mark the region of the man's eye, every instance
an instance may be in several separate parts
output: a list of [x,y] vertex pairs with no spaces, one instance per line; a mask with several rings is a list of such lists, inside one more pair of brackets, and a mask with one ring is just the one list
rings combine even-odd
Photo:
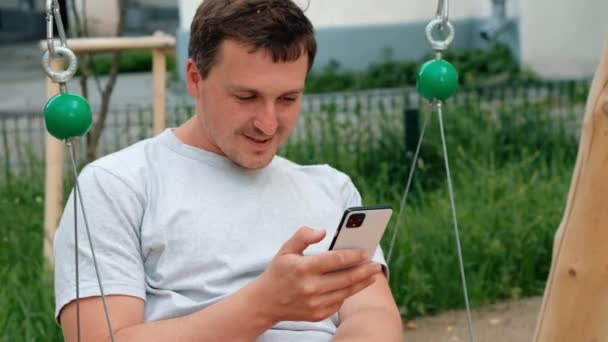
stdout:
[[283,101],[289,102],[293,102],[297,100],[297,98],[295,97],[283,97],[283,99],[282,97]]
[[256,95],[251,95],[245,96],[235,95],[238,100],[245,101],[250,101],[255,99],[256,97]]

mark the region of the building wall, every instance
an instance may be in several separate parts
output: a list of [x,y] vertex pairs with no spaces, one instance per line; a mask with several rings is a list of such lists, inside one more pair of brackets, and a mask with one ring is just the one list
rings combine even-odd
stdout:
[[[41,39],[46,36],[46,25],[45,12],[46,0],[0,0],[0,44],[23,41],[29,41]],[[178,19],[177,0],[128,0],[125,34],[130,35],[147,35],[159,30],[171,33],[175,32],[178,25]],[[118,16],[116,0],[58,0],[64,11],[63,23],[67,27],[76,22],[70,7],[75,4],[79,14],[85,2],[87,6],[89,31],[90,36],[106,36],[114,34]],[[34,10],[27,10],[29,4],[33,4]],[[74,35],[75,31],[68,30],[68,34]]]
[[[306,14],[317,28],[333,27],[334,28],[365,25],[383,25],[427,21],[434,15],[437,5],[437,1],[403,0],[360,0],[356,1],[348,0],[334,0],[330,1],[312,0]],[[450,15],[451,19],[465,19],[473,17],[483,16],[489,9],[489,3],[485,0],[471,0],[465,1],[451,2]]]
[[45,35],[46,29],[46,21],[44,13],[44,0],[0,0],[0,44],[30,40],[40,39]]
[[132,4],[136,3],[142,6],[151,7],[172,8],[178,7],[177,6],[177,4],[178,0],[130,0],[128,1]]
[[[433,16],[436,10],[437,2],[426,0],[311,0],[306,14],[316,28],[357,26],[362,25],[379,25],[421,21],[426,21]],[[483,17],[489,15],[491,5],[490,0],[469,0],[465,1],[451,2],[450,15],[452,19],[461,19],[475,17]],[[182,30],[188,30],[196,9],[202,0],[178,0],[181,25]],[[306,8],[307,0],[293,0],[303,8]]]
[[608,37],[608,0],[586,0],[582,2],[567,0],[536,0],[521,2],[521,54],[523,63],[544,77],[553,78],[562,78],[583,77],[592,75],[597,67],[604,42]]
[[17,8],[17,0],[2,0],[4,1],[0,1],[0,9],[5,8]]
[[[426,23],[435,16],[437,1],[418,0],[311,0],[306,13],[315,27],[319,47],[314,69],[323,68],[330,60],[337,60],[346,69],[361,69],[373,62],[381,60],[386,50],[391,50],[394,59],[418,59],[431,52],[424,33]],[[486,43],[480,38],[479,31],[485,17],[491,13],[491,0],[469,0],[467,1],[451,2],[450,19],[456,28],[456,36],[453,46],[457,48],[483,47]],[[178,70],[183,77],[188,44],[190,23],[201,0],[178,0],[180,16],[180,25],[177,33],[178,55]],[[504,33],[508,43],[515,51],[518,46],[517,22]],[[510,0],[508,11],[509,16],[516,16],[518,7],[513,5],[520,0]],[[307,0],[295,0],[302,8],[306,8]]]
[[33,3],[34,7],[34,9],[39,10],[44,10],[45,4],[45,0],[0,0],[0,9],[23,9],[23,6],[27,6],[25,4]]

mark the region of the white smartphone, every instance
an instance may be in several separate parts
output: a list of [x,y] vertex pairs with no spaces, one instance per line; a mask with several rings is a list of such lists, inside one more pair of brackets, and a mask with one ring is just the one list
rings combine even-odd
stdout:
[[371,260],[379,244],[381,238],[387,226],[392,214],[392,209],[387,206],[366,206],[364,207],[353,207],[346,209],[330,246],[328,250],[347,249],[356,248],[365,250]]

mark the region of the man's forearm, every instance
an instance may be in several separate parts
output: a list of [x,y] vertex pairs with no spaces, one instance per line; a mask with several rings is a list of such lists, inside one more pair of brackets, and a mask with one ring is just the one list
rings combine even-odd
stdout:
[[375,341],[398,342],[403,342],[402,324],[399,315],[390,310],[380,307],[365,309],[351,315],[339,324],[334,340],[335,342],[346,341]]
[[151,341],[155,340],[176,342],[187,341],[251,341],[276,324],[266,317],[265,313],[258,310],[260,306],[255,304],[255,294],[252,287],[248,286],[234,294],[204,309],[186,316],[160,321],[144,323],[117,331],[115,335],[117,341]]

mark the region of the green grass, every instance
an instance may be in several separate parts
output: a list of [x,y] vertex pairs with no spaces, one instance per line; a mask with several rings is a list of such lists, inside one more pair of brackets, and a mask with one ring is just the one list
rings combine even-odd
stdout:
[[[471,105],[446,106],[444,117],[457,212],[471,301],[476,306],[504,299],[541,294],[549,270],[553,237],[562,215],[577,151],[577,139],[567,123],[576,122],[573,112],[561,119],[549,114],[550,103],[495,105],[492,113]],[[449,198],[441,149],[437,118],[432,117],[417,166],[414,184],[399,230],[398,238],[391,262],[391,286],[403,316],[411,317],[464,306]],[[402,143],[403,128],[398,114],[381,113],[375,121],[354,112],[345,119],[335,114],[335,108],[328,108],[325,112],[317,114],[316,120],[308,119],[303,124],[316,128],[316,135],[303,140],[292,139],[283,151],[286,156],[303,163],[325,161],[349,173],[360,190],[365,204],[388,203],[396,210],[383,243],[386,252],[394,229],[407,173],[411,164]],[[422,113],[430,115],[428,107]]]
[[[427,55],[417,60],[400,60],[393,58],[393,53],[391,49],[387,49],[382,52],[384,56],[383,60],[370,64],[362,70],[351,70],[343,68],[338,61],[332,60],[320,69],[313,70],[307,77],[306,88],[307,93],[317,93],[338,92],[382,88],[405,87],[415,84],[418,71],[421,65],[427,61],[434,58],[434,54]],[[484,83],[509,83],[525,81],[536,81],[540,79],[532,72],[522,68],[507,46],[499,43],[493,43],[486,49],[455,49],[447,51],[444,55],[444,59],[451,62],[459,73],[459,80],[461,85],[470,86],[478,86]]]
[[43,187],[41,183],[42,177],[28,177],[28,179],[15,179],[9,184],[0,185],[0,215],[2,222],[0,229],[0,341],[47,341],[60,340],[60,330],[54,319],[54,307],[52,275],[44,264],[42,252],[43,238]]
[[[152,69],[152,51],[132,51],[128,50],[120,53],[119,64],[119,71],[121,74],[139,72],[150,72]],[[93,54],[89,64],[89,67],[91,71],[98,75],[107,75],[110,73],[112,64],[112,54],[106,53],[100,54]],[[168,52],[166,59],[166,67],[169,72],[172,72],[176,70],[176,58],[174,53]],[[81,72],[80,68],[76,71],[79,76]]]
[[[477,306],[503,299],[542,294],[550,263],[553,234],[560,221],[576,156],[577,138],[568,129],[572,116],[560,119],[548,115],[553,105],[549,102],[516,104],[496,103],[490,111],[471,104],[447,105],[444,116],[460,231],[472,304]],[[399,231],[396,247],[391,263],[391,287],[404,317],[411,317],[464,306],[437,122],[433,116],[417,165],[415,181]],[[43,190],[41,168],[33,168],[33,174],[12,177],[10,182],[0,183],[0,308],[0,341],[60,341],[60,331],[53,318],[54,305],[52,276],[45,268],[42,255]],[[301,123],[305,133],[291,138],[280,153],[299,163],[328,163],[348,173],[358,187],[366,204],[389,203],[396,211],[382,243],[386,250],[394,226],[411,157],[406,155],[403,140],[402,114],[383,111],[374,116],[364,112],[358,107],[353,113],[339,114],[336,106],[327,106],[324,111],[306,116]],[[428,116],[429,107],[421,112]]]
[[[570,174],[570,165],[561,165],[554,169],[548,166],[534,167],[538,155],[500,167],[483,163],[472,163],[467,167],[456,167],[453,173],[457,213],[471,302],[476,306],[507,298],[535,295],[542,293],[550,262],[552,237],[561,217]],[[391,285],[403,314],[410,317],[446,309],[463,307],[463,298],[448,193],[445,187],[429,193],[419,192],[415,203],[406,210],[391,265],[392,274]],[[399,206],[395,197],[391,202],[395,208]]]

